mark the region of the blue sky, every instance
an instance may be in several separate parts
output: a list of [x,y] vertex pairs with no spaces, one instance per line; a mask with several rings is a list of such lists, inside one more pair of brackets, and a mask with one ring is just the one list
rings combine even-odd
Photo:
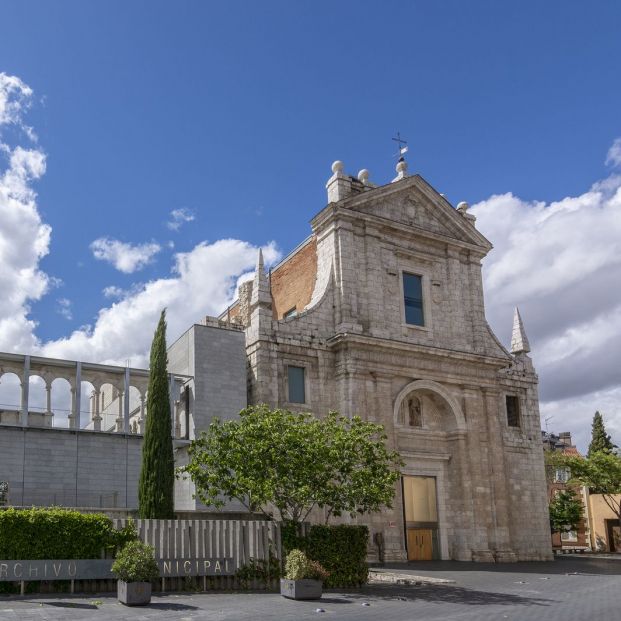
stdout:
[[[115,303],[102,292],[107,286],[135,292],[149,281],[165,288],[178,252],[191,254],[198,244],[233,238],[245,242],[244,252],[273,241],[273,257],[290,250],[309,233],[308,221],[326,203],[325,186],[333,159],[342,159],[349,173],[368,167],[373,182],[385,183],[394,175],[394,136],[398,130],[410,141],[409,172],[419,172],[454,204],[461,200],[495,209],[487,201],[494,195],[518,196],[527,215],[537,200],[549,205],[566,197],[582,198],[595,183],[615,176],[616,159],[605,158],[621,133],[621,5],[617,2],[363,2],[107,2],[3,0],[0,6],[0,71],[17,77],[34,91],[22,116],[38,135],[37,149],[46,155],[46,170],[33,181],[40,220],[52,228],[48,249],[35,264],[48,278],[44,293],[26,295],[23,304],[36,346],[65,339],[82,325],[95,326],[100,312]],[[92,243],[99,238],[160,246],[145,267],[126,274],[94,256]],[[555,333],[536,305],[522,313],[535,345],[556,337],[546,356],[579,324],[567,323],[565,333]],[[509,339],[512,303],[528,307],[526,300],[504,298],[489,317],[504,343]],[[182,209],[195,218],[175,231],[166,227],[171,211]],[[26,143],[18,128],[6,126],[3,140],[9,144]],[[91,353],[112,359],[128,353],[101,347]],[[226,274],[228,286],[248,268],[247,261]],[[501,252],[503,231],[483,230]],[[621,306],[619,297],[601,302],[609,313]],[[607,409],[618,410],[621,394],[606,399]],[[598,242],[595,236],[575,241],[581,249]],[[550,403],[558,403],[563,389],[549,390]],[[58,347],[48,350],[69,355],[76,349]],[[602,219],[583,225],[597,231]],[[612,382],[595,390],[619,390]],[[585,386],[582,396],[593,395],[593,385]],[[212,257],[214,269],[225,269]]]

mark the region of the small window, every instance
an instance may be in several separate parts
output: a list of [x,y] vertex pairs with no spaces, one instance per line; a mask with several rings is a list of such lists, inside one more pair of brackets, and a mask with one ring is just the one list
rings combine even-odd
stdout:
[[508,426],[513,427],[520,427],[520,421],[519,400],[517,396],[513,395],[506,395],[506,400],[507,422]]
[[288,401],[291,403],[306,403],[305,392],[305,368],[296,366],[288,366]]
[[411,274],[403,272],[403,291],[404,297],[405,319],[406,323],[412,325],[424,326],[423,298],[422,295],[422,276]]
[[577,532],[574,530],[568,530],[570,531],[565,531],[561,532],[561,540],[564,541],[577,541]]
[[560,483],[567,483],[570,478],[570,473],[569,469],[565,468],[557,468],[555,471],[555,482]]
[[297,309],[294,305],[294,307],[290,309],[284,313],[283,318],[288,318],[297,316]]

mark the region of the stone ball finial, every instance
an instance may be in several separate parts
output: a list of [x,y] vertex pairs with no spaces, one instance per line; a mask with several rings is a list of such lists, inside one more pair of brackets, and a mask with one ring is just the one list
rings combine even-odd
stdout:
[[344,165],[342,161],[338,160],[337,160],[335,161],[334,161],[331,167],[333,173],[336,174],[343,171]]
[[403,172],[404,174],[407,170],[407,163],[405,160],[401,159],[397,162],[396,168],[396,172],[399,173]]
[[457,210],[463,213],[464,213],[468,210],[469,206],[468,202],[462,201],[457,205]]
[[357,177],[359,181],[363,183],[364,184],[366,184],[369,178],[369,171],[366,169],[361,169],[358,173]]

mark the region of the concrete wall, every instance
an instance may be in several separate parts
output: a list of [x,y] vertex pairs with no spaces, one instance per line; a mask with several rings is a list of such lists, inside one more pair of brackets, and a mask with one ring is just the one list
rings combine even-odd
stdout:
[[142,440],[142,436],[62,429],[40,429],[9,426],[0,426],[0,480],[10,482],[9,503],[15,505],[41,505],[62,504],[71,506],[136,508],[138,503],[137,496]]
[[[169,363],[169,371],[195,377],[190,383],[190,409],[191,413],[189,435],[190,440],[207,430],[213,418],[234,419],[247,404],[247,392],[245,339],[243,331],[222,326],[216,321],[209,318],[205,321],[213,321],[213,325],[203,325],[195,324],[170,346],[168,351]],[[191,510],[206,508],[192,497],[195,491],[192,481],[180,479],[175,484],[175,507],[180,510]],[[175,459],[176,465],[185,465],[188,459],[187,443],[176,441]],[[232,503],[226,506],[226,511],[239,511],[244,509],[238,504]]]
[[170,372],[194,376],[191,388],[192,394],[190,440],[207,428],[213,418],[231,419],[237,416],[247,403],[245,340],[243,331],[236,329],[231,329],[217,325],[203,325],[195,324],[170,346],[168,352],[169,362],[168,367]]

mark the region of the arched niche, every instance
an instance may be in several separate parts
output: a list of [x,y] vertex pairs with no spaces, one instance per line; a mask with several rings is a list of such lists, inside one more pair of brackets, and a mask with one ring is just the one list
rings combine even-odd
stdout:
[[401,390],[394,401],[393,419],[396,428],[407,429],[425,429],[439,431],[466,431],[465,417],[459,403],[447,389],[439,383],[429,380],[418,380],[410,383]]

